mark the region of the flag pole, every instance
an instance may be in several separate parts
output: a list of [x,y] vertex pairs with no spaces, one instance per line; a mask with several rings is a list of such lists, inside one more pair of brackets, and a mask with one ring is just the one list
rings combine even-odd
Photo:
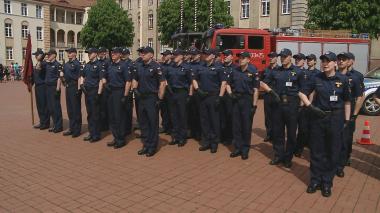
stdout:
[[32,125],[33,127],[35,123],[34,116],[34,103],[33,94],[33,90],[32,87],[29,94],[30,94],[31,111],[32,121]]

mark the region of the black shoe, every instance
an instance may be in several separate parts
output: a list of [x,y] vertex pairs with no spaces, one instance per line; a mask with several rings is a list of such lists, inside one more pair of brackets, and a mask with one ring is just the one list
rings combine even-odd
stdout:
[[142,149],[138,151],[138,155],[142,155],[147,154],[148,150],[146,147],[143,147]]
[[171,145],[177,145],[179,142],[177,140],[173,139],[172,141],[167,144]]
[[281,163],[283,161],[278,158],[275,158],[268,163],[271,165],[277,165]]
[[91,143],[94,143],[100,141],[100,138],[92,138],[88,141]]
[[53,133],[59,133],[63,131],[62,129],[55,129],[54,128]]
[[109,147],[113,147],[115,145],[115,141],[114,140],[112,141],[107,143],[108,148]]
[[114,145],[114,149],[118,149],[123,147],[127,144],[123,143],[115,143]]
[[80,133],[75,133],[77,134],[72,134],[72,138],[76,138],[80,136]]
[[210,148],[210,153],[214,154],[215,153],[217,152],[217,146],[213,147]]
[[320,184],[310,184],[307,188],[306,192],[309,193],[315,193],[318,189],[319,191],[321,187]]
[[73,134],[72,131],[69,130],[65,132],[64,131],[63,136],[68,136]]
[[41,125],[39,124],[35,125],[34,124],[33,128],[38,129],[42,128],[41,127]]
[[49,129],[49,126],[41,126],[40,129],[41,130]]
[[352,163],[351,158],[349,158],[346,163],[346,166],[351,166],[351,161]]
[[346,175],[345,174],[343,170],[339,170],[336,172],[336,176],[342,178]]
[[240,150],[235,150],[234,152],[230,153],[230,157],[233,158],[240,156],[241,154]]
[[151,157],[155,155],[156,153],[157,152],[152,150],[150,152],[149,150],[146,154],[146,157]]
[[270,136],[266,136],[264,139],[264,142],[268,142],[271,141],[271,137]]
[[52,132],[56,129],[52,128],[51,128],[47,131],[50,132]]
[[92,135],[89,135],[85,137],[82,139],[85,141],[90,141],[92,137],[90,136]]
[[186,142],[186,140],[183,140],[178,142],[178,147],[181,147],[185,146]]
[[294,154],[294,156],[300,158],[302,154],[302,151],[296,151]]
[[290,161],[285,161],[283,164],[285,168],[291,168],[292,166],[292,162]]
[[322,196],[325,197],[330,197],[332,193],[331,192],[331,187],[327,186],[322,186],[321,191]]
[[210,147],[210,146],[201,146],[199,149],[199,151],[206,151],[211,148]]
[[243,160],[247,160],[249,157],[248,153],[242,153],[241,156],[242,161]]

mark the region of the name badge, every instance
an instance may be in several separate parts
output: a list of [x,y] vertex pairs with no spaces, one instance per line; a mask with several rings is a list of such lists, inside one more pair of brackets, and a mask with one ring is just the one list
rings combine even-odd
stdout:
[[338,96],[334,95],[333,95],[331,96],[330,97],[330,102],[334,102],[338,101]]
[[292,87],[292,82],[286,82],[286,86],[288,87]]

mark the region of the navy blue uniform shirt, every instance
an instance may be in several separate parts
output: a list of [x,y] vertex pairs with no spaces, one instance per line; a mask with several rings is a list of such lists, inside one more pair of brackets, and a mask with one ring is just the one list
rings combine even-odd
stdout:
[[297,67],[293,65],[292,65],[288,68],[284,68],[283,66],[279,67],[271,72],[264,80],[265,84],[272,85],[272,89],[278,94],[281,95],[294,96],[298,96],[298,92],[302,89],[302,81],[304,77],[303,75],[304,75],[302,71]]
[[189,64],[186,64],[182,63],[179,65],[172,63],[171,66],[170,66],[166,68],[165,77],[167,81],[171,88],[175,88],[180,89],[182,88],[189,89],[190,86],[192,82],[192,72],[190,67]]
[[359,77],[359,76],[350,71],[348,71],[345,76],[348,78],[350,91],[351,93],[350,92],[350,100],[353,104],[356,100],[356,98],[362,96],[362,95],[364,91],[363,91]]
[[343,75],[338,72],[334,76],[328,77],[323,73],[319,73],[313,78],[313,82],[311,85],[311,90],[316,92],[315,93],[313,101],[313,105],[323,110],[328,111],[340,109],[344,109],[345,102],[350,100],[350,94],[349,81],[347,77]]
[[37,66],[37,63],[33,70],[33,80],[35,84],[36,85],[40,85],[45,84],[45,79],[46,75],[45,64],[46,63],[45,61],[41,61],[39,66]]
[[136,74],[135,72],[134,79],[139,82],[138,83],[138,88],[137,88],[140,93],[158,93],[160,82],[165,80],[160,64],[154,61],[152,61],[148,64],[146,64],[142,62],[140,63],[136,63]]
[[81,68],[81,66],[80,62],[76,59],[72,60],[71,60],[63,65],[63,69],[64,77],[67,83],[68,82],[73,81],[77,81],[79,77]]
[[58,80],[60,71],[62,71],[62,65],[56,60],[53,62],[48,62],[44,63],[44,68],[46,71],[46,76],[45,81],[47,85],[56,85]]
[[97,61],[99,60],[95,60],[93,61],[89,61],[84,67],[81,71],[81,76],[85,78],[84,85],[84,86],[89,87],[98,87],[100,79],[102,79],[104,75],[106,70],[103,69],[101,62]]
[[125,83],[132,80],[132,76],[129,64],[120,61],[116,63],[114,62],[110,63],[107,69],[104,74],[103,78],[105,78],[111,87],[115,87],[120,88],[125,87]]
[[316,69],[311,70],[307,69],[305,69],[304,71],[303,69],[304,75],[304,80],[302,82],[303,85],[302,86],[304,89],[305,95],[307,95],[307,96],[311,94],[311,84],[313,83],[313,79],[317,74],[321,72],[320,70]]
[[193,79],[196,79],[199,85],[199,88],[206,92],[216,92],[220,91],[221,82],[223,81],[227,81],[227,77],[224,73],[224,70],[220,63],[212,63],[209,67],[206,63],[202,65],[198,71],[198,73],[193,72]]
[[351,74],[357,77],[360,83],[360,86],[361,94],[363,94],[365,90],[364,83],[364,75],[358,71],[354,69],[350,70],[352,71],[349,71]]
[[257,70],[253,67],[249,67],[244,71],[242,71],[240,67],[237,67],[230,75],[230,80],[229,84],[230,84],[234,93],[238,93],[251,94],[251,96],[254,92],[254,88],[259,88],[260,83],[259,74]]
[[[270,66],[266,67],[262,75],[262,80],[263,80],[268,77],[269,77],[269,76],[273,70],[278,69],[279,66],[277,65],[273,68]],[[271,87],[271,85],[269,84],[267,85]]]

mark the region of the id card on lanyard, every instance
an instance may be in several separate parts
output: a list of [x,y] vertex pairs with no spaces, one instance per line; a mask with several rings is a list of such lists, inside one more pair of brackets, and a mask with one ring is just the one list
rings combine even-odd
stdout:
[[330,102],[337,102],[338,100],[338,96],[334,93],[336,93],[334,89],[333,95],[330,96]]

